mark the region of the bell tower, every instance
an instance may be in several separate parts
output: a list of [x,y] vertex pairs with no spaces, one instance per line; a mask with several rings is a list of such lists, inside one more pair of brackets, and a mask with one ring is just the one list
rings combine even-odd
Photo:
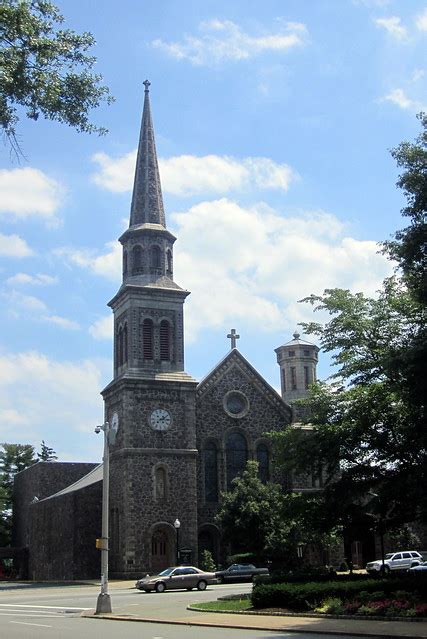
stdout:
[[297,331],[295,331],[292,340],[275,349],[277,357],[277,361],[280,367],[281,383],[281,393],[283,400],[293,407],[293,422],[297,421],[304,416],[304,410],[302,406],[292,405],[294,401],[307,397],[309,385],[316,381],[317,377],[317,366],[319,349],[316,345],[302,339]]
[[160,569],[175,563],[177,554],[177,536],[173,523],[177,518],[181,523],[179,539],[182,546],[197,556],[195,389],[197,382],[184,371],[184,344],[183,305],[189,293],[173,281],[173,246],[176,239],[166,226],[150,104],[149,82],[145,81],[145,97],[136,163],[129,227],[119,239],[123,249],[122,285],[109,303],[114,315],[114,374],[112,382],[102,392],[105,403],[105,419],[118,425],[115,445],[111,446],[110,465],[110,571],[116,576],[131,577]]

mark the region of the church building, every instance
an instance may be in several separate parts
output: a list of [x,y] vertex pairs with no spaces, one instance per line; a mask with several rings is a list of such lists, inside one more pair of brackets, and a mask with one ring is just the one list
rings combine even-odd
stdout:
[[[149,84],[146,80],[144,105],[135,172],[129,227],[119,239],[123,248],[122,285],[109,303],[114,317],[114,352],[113,379],[102,392],[105,404],[105,419],[116,432],[115,442],[110,447],[110,472],[109,535],[110,577],[137,577],[175,564],[178,551],[181,561],[198,565],[204,549],[209,549],[217,562],[224,562],[229,550],[221,542],[221,532],[215,521],[222,493],[230,489],[232,480],[245,468],[248,459],[258,460],[261,481],[277,480],[285,489],[316,490],[320,488],[309,474],[293,486],[292,478],[280,476],[272,466],[271,443],[265,433],[289,428],[300,418],[292,402],[307,395],[308,386],[315,380],[319,349],[295,333],[292,340],[276,348],[281,395],[270,386],[238,350],[236,329],[229,332],[230,349],[212,371],[199,382],[184,370],[184,303],[190,293],[174,281],[174,235],[168,229],[164,210],[149,97]],[[28,554],[28,577],[36,579],[60,579],[89,578],[99,575],[99,552],[95,547],[95,539],[101,536],[102,467],[97,464],[40,462],[16,475],[14,501],[14,546],[26,549]]]

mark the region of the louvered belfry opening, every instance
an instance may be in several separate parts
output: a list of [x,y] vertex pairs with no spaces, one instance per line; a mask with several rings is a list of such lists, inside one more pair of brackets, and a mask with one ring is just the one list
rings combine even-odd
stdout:
[[145,319],[143,323],[143,355],[144,359],[153,359],[153,322],[149,319]]
[[168,320],[162,320],[160,324],[160,361],[170,361],[170,326]]

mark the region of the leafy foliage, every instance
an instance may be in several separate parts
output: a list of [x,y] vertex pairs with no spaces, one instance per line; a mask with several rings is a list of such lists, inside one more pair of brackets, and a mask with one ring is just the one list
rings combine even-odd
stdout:
[[19,121],[18,107],[23,107],[28,118],[36,120],[42,115],[47,118],[65,123],[83,132],[104,134],[106,130],[89,122],[89,112],[105,101],[110,104],[112,98],[107,87],[101,84],[102,76],[90,72],[97,59],[87,53],[95,44],[94,38],[88,31],[80,35],[71,30],[59,28],[65,20],[54,3],[45,0],[0,0],[0,125],[8,142],[15,151],[20,152],[16,134],[16,127]]
[[37,453],[38,460],[41,461],[54,461],[58,459],[56,453],[51,447],[47,446],[44,440],[42,440],[41,444],[41,448],[40,452]]
[[233,480],[233,487],[231,491],[222,494],[221,508],[216,518],[222,529],[224,542],[229,542],[236,551],[252,551],[260,560],[272,546],[281,541],[285,542],[289,533],[289,525],[281,520],[280,514],[280,505],[282,501],[282,494],[280,486],[272,483],[264,484],[260,481],[258,474],[258,463],[254,461],[249,461],[244,472]]
[[427,592],[427,580],[424,575],[421,579],[413,579],[406,577],[398,579],[379,580],[375,579],[340,581],[334,580],[327,582],[288,583],[274,584],[255,584],[251,598],[253,607],[258,609],[262,608],[279,607],[286,608],[297,611],[305,611],[314,608],[327,598],[339,598],[343,600],[350,601],[357,597],[360,601],[362,593],[366,593],[366,599],[370,600],[370,593],[376,593],[380,588],[387,597],[398,591],[406,591],[410,593],[417,593],[420,598],[424,599]]
[[0,448],[0,546],[6,546],[10,543],[12,510],[12,494],[14,477],[16,473],[21,471],[36,462],[34,455],[34,447],[30,445],[12,444],[3,443]]
[[217,568],[213,559],[212,554],[209,550],[205,549],[203,552],[202,557],[201,568],[206,571],[209,572],[214,572],[218,569]]
[[426,213],[427,209],[427,114],[421,113],[417,116],[421,123],[422,130],[415,143],[403,142],[396,148],[392,150],[392,155],[396,161],[398,166],[405,169],[398,179],[397,186],[402,189],[407,199],[407,206],[401,211],[404,216],[411,218],[411,224],[407,227],[396,232],[393,240],[384,243],[384,250],[397,262],[403,273],[406,285],[417,300],[425,305],[427,301],[427,233]]
[[319,336],[323,350],[330,353],[337,370],[333,376],[334,384],[314,384],[307,402],[312,429],[290,430],[278,436],[278,457],[287,471],[301,472],[313,465],[322,466],[326,488],[314,505],[320,530],[326,530],[338,522],[344,525],[362,516],[371,515],[372,525],[385,522],[389,528],[414,520],[425,521],[427,512],[425,486],[427,462],[426,458],[427,336],[425,305],[426,267],[426,252],[427,152],[426,115],[420,115],[424,130],[414,144],[402,143],[392,154],[405,169],[398,182],[409,200],[402,214],[411,217],[411,226],[396,233],[394,241],[385,243],[384,250],[399,263],[400,270],[395,276],[386,280],[376,299],[341,289],[326,289],[323,295],[312,295],[302,301],[312,304],[315,311],[326,312],[331,318],[323,324],[312,322],[303,324],[305,332]]
[[248,460],[246,469],[241,475],[233,480],[233,490],[222,495],[221,508],[217,516],[217,522],[221,525],[224,541],[229,543],[236,552],[252,552],[257,562],[270,558],[277,565],[284,565],[294,568],[299,562],[297,558],[297,547],[314,541],[319,544],[327,545],[335,541],[336,529],[330,530],[322,537],[312,523],[312,518],[316,517],[314,509],[306,508],[313,496],[283,493],[281,486],[274,483],[262,484],[258,474],[258,462]]

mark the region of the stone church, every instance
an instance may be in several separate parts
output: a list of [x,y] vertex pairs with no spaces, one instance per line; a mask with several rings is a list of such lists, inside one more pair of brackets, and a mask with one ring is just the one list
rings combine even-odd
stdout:
[[[281,396],[274,390],[239,352],[235,329],[230,331],[231,349],[207,376],[198,383],[184,370],[184,303],[189,293],[174,281],[174,235],[168,230],[164,211],[149,98],[149,84],[146,80],[144,105],[137,157],[129,226],[119,239],[123,248],[122,285],[109,303],[114,316],[114,378],[102,392],[105,404],[105,419],[116,431],[115,443],[110,446],[110,475],[109,532],[110,576],[133,577],[174,565],[179,550],[181,560],[197,564],[204,549],[209,549],[216,561],[223,562],[229,549],[223,547],[220,530],[215,522],[221,492],[229,489],[232,481],[244,468],[248,459],[258,460],[261,481],[278,480],[286,489],[315,490],[319,488],[318,479],[308,475],[295,486],[290,479],[278,475],[271,464],[271,443],[264,433],[289,428],[299,418],[291,403],[306,395],[309,384],[316,379],[318,347],[302,339],[296,332],[292,340],[276,348],[281,382]],[[94,542],[101,534],[102,467],[97,464],[40,462],[18,474],[15,481],[13,545],[27,552],[26,568],[21,569],[34,579],[66,579],[95,577],[99,575],[99,554]]]

